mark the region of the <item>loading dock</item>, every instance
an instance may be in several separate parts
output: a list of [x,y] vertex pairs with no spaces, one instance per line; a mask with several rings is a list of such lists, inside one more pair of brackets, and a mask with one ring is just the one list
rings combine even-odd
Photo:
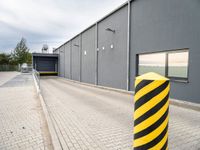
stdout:
[[58,75],[58,54],[54,54],[38,53],[34,53],[32,54],[33,58],[33,68],[39,72],[41,76],[42,75]]

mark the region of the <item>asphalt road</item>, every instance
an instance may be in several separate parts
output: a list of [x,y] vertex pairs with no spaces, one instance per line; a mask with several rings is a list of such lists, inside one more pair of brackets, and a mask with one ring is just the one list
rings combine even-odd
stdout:
[[[133,96],[116,92],[96,88],[78,84],[76,83],[70,82],[64,79],[55,77],[49,77],[47,78],[42,78],[41,82],[42,92],[44,98],[55,128],[58,137],[63,148],[64,149],[90,149],[121,150],[132,149],[132,141],[133,137],[132,133],[133,127],[133,121],[132,117],[133,111]],[[169,149],[176,150],[196,150],[200,149],[200,112],[175,106],[170,106],[169,138]]]

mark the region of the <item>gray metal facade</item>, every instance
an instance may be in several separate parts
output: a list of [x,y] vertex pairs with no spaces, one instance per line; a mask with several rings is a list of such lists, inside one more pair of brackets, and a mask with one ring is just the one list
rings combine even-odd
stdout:
[[75,37],[72,41],[72,45],[70,46],[72,46],[71,63],[72,79],[73,80],[80,81],[80,69],[81,71],[80,64],[81,66],[80,61],[81,49],[81,45],[80,36]]
[[82,33],[81,44],[81,52],[82,50],[81,57],[81,61],[82,59],[81,66],[81,81],[83,82],[95,84],[95,62],[96,58],[95,53],[96,48],[95,47],[95,26],[92,26],[91,28],[86,31]]
[[130,65],[131,71],[130,84],[131,90],[133,90],[134,80],[136,61],[136,54],[140,53],[176,49],[189,48],[189,83],[179,82],[175,82],[171,81],[171,92],[170,97],[200,103],[199,92],[199,87],[200,83],[199,76],[200,71],[199,67],[200,63],[200,14],[200,0],[194,0],[190,1],[186,0],[139,0],[135,1],[131,4],[131,61]]
[[[98,56],[98,84],[104,86],[112,87],[115,88],[126,89],[126,72],[127,74],[126,68],[127,70],[126,63],[127,57],[126,53],[127,49],[127,18],[128,20],[127,13],[127,6],[124,6],[124,7],[120,9],[116,12],[110,16],[98,23],[98,49],[99,47]],[[114,33],[106,30],[108,28],[115,31]],[[110,47],[113,46],[113,48]]]
[[65,50],[64,46],[61,46],[59,49],[59,76],[64,77],[65,75]]
[[71,69],[70,71],[71,67],[70,65],[72,64],[70,64],[71,60],[71,56],[70,58],[71,52],[71,42],[69,42],[64,45],[65,49],[65,66],[64,64],[65,70],[65,78],[66,78],[70,79],[71,77],[71,71],[70,73]]
[[[193,102],[200,103],[198,91],[198,86],[200,82],[198,78],[200,72],[198,68],[200,64],[200,54],[199,50],[200,44],[200,8],[200,4],[199,0],[187,1],[189,0],[136,0],[130,2],[130,16],[128,16],[128,2],[112,12],[58,48],[60,50],[65,44],[65,56],[60,52],[60,75],[63,76],[63,72],[65,72],[65,77],[75,80],[83,82],[127,90],[134,90],[134,80],[136,73],[136,68],[137,64],[135,55],[143,53],[178,49],[189,48],[189,82],[171,81],[171,97],[174,98]],[[69,52],[67,44],[71,42],[71,53]],[[130,18],[130,23],[128,26],[128,18]],[[110,29],[116,31],[111,33]],[[130,36],[130,45],[128,40]],[[114,48],[110,48],[112,44]]]

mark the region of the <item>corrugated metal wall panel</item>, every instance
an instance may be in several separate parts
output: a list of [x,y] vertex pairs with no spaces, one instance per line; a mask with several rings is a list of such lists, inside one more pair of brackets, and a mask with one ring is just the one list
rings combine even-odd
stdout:
[[71,58],[70,57],[71,53],[70,55],[71,51],[71,43],[69,42],[64,45],[65,49],[65,67],[64,65],[65,69],[65,78],[66,78],[70,79],[71,77],[70,67],[71,63],[70,65],[71,59],[70,61]]
[[[127,20],[128,8],[129,7],[125,6],[110,16],[98,23],[98,45],[99,49],[98,56],[98,84],[104,86],[112,87],[113,88],[126,89],[127,83],[126,84],[127,78],[127,26]],[[115,33],[105,30],[108,28],[115,30]],[[113,48],[111,48],[111,45],[113,45]]]
[[93,27],[89,29],[82,34],[82,52],[82,60],[81,77],[81,81],[83,82],[95,84],[95,26],[93,26]]
[[59,66],[60,70],[59,75],[62,77],[66,76],[65,75],[65,53],[64,46],[62,46],[61,48],[60,46],[59,53]]
[[72,79],[78,81],[80,81],[80,47],[81,49],[80,40],[80,36],[76,37],[76,38],[72,40],[72,56],[71,54],[72,59],[71,64],[72,62],[71,66],[72,72]]

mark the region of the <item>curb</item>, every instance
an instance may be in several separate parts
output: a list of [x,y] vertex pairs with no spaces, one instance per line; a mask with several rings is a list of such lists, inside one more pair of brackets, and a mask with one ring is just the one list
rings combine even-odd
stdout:
[[170,104],[176,106],[184,108],[193,110],[198,111],[200,111],[200,104],[189,102],[181,100],[171,99],[170,100]]
[[112,91],[116,92],[130,95],[134,95],[134,91],[128,91],[121,89],[114,88],[108,87],[97,85],[86,83],[82,82],[69,79],[63,78],[64,77],[59,77],[59,78],[73,83],[77,83],[81,85],[84,85],[96,88],[101,89]]
[[54,128],[54,124],[53,124],[50,116],[46,105],[45,102],[44,98],[42,97],[41,90],[40,90],[35,78],[33,74],[34,83],[36,90],[42,106],[42,111],[43,109],[44,114],[47,124],[49,131],[51,142],[52,145],[54,150],[61,150],[62,148],[60,143],[58,139],[58,137]]
[[[61,77],[57,77],[59,78],[73,83],[77,83],[83,85],[97,88],[102,89],[108,90],[111,91],[117,92],[125,94],[134,95],[134,91],[129,91],[113,88],[103,86],[95,85],[87,83],[79,82],[81,81],[76,81],[69,79],[68,79]],[[200,111],[200,104],[189,102],[183,100],[179,100],[171,98],[170,99],[170,104],[176,106],[184,108],[193,110],[198,111]]]
[[[58,76],[54,78],[59,78],[66,81],[74,83],[78,83],[78,84],[92,87],[96,88],[103,89],[107,90],[121,93],[125,94],[134,95],[134,91],[129,91],[113,88],[103,86],[95,85],[87,83],[85,83],[78,81],[73,80],[62,77],[58,77]],[[200,104],[189,102],[183,100],[179,100],[171,98],[170,99],[170,104],[176,106],[178,106],[184,108],[193,110],[198,111],[200,111]]]

